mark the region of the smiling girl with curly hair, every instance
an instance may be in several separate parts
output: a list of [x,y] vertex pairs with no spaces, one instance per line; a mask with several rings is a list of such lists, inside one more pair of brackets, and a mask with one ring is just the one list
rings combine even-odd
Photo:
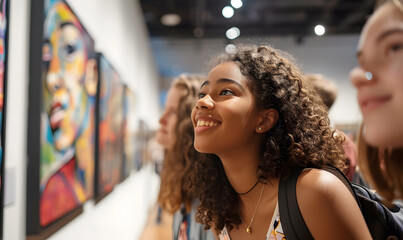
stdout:
[[321,100],[306,87],[301,73],[286,54],[267,46],[243,46],[234,53],[218,57],[206,80],[201,86],[198,100],[192,112],[192,118],[195,134],[194,146],[199,152],[208,153],[195,164],[192,175],[192,187],[196,197],[201,201],[196,219],[208,228],[213,228],[219,239],[284,239],[288,236],[282,229],[278,206],[278,188],[280,180],[284,179],[296,168],[306,168],[298,178],[296,192],[299,207],[308,228],[315,239],[370,239],[371,237],[359,208],[352,195],[342,182],[335,175],[320,169],[327,165],[331,165],[345,171],[345,157],[342,147],[343,138],[330,128],[326,110]]

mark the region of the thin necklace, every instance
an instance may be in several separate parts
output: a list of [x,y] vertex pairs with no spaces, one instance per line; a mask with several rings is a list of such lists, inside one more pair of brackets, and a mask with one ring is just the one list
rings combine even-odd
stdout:
[[244,195],[250,192],[256,187],[259,182],[259,180],[257,180],[257,181],[253,187],[251,189],[244,193],[239,193],[237,192],[238,195]]
[[237,210],[242,222],[246,228],[246,232],[249,234],[252,234],[251,224],[252,224],[258,208],[261,201],[262,196],[265,186],[266,185],[263,185],[261,193],[257,204],[252,217],[249,224],[250,225],[246,225],[246,224],[243,219],[241,215],[238,210]]

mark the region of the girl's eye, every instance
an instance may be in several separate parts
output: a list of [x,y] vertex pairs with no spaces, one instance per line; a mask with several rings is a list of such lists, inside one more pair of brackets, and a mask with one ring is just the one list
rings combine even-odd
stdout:
[[396,44],[392,45],[389,49],[389,52],[393,53],[398,51],[402,49],[403,48],[403,44]]
[[234,95],[233,91],[226,89],[222,91],[221,91],[220,95]]
[[206,95],[203,93],[199,93],[198,96],[199,99],[201,99]]

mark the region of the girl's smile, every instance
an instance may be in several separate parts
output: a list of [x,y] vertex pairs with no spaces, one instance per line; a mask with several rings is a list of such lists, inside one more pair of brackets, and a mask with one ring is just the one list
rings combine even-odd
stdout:
[[222,151],[236,147],[246,147],[253,142],[252,137],[255,133],[258,113],[254,103],[254,97],[247,85],[247,81],[240,71],[239,67],[234,62],[224,62],[212,69],[209,74],[206,81],[202,84],[199,95],[199,99],[192,111],[192,119],[195,132],[195,147],[198,151],[205,152],[209,152],[217,154]]

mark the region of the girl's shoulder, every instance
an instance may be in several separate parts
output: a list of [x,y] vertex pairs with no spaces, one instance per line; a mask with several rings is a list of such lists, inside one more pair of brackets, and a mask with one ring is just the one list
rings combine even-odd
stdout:
[[300,175],[297,181],[297,185],[296,188],[298,193],[299,191],[301,196],[309,195],[310,196],[314,195],[314,199],[319,198],[327,198],[331,197],[336,194],[342,189],[348,190],[344,183],[339,180],[336,176],[329,172],[325,170],[311,168],[313,169],[305,169]]
[[[306,169],[300,175],[297,181],[296,189],[297,197],[297,201],[302,215],[314,238],[319,239],[370,239],[370,235],[358,206],[353,196],[350,191],[339,178],[326,170],[316,169]],[[331,238],[328,236],[334,236]]]

